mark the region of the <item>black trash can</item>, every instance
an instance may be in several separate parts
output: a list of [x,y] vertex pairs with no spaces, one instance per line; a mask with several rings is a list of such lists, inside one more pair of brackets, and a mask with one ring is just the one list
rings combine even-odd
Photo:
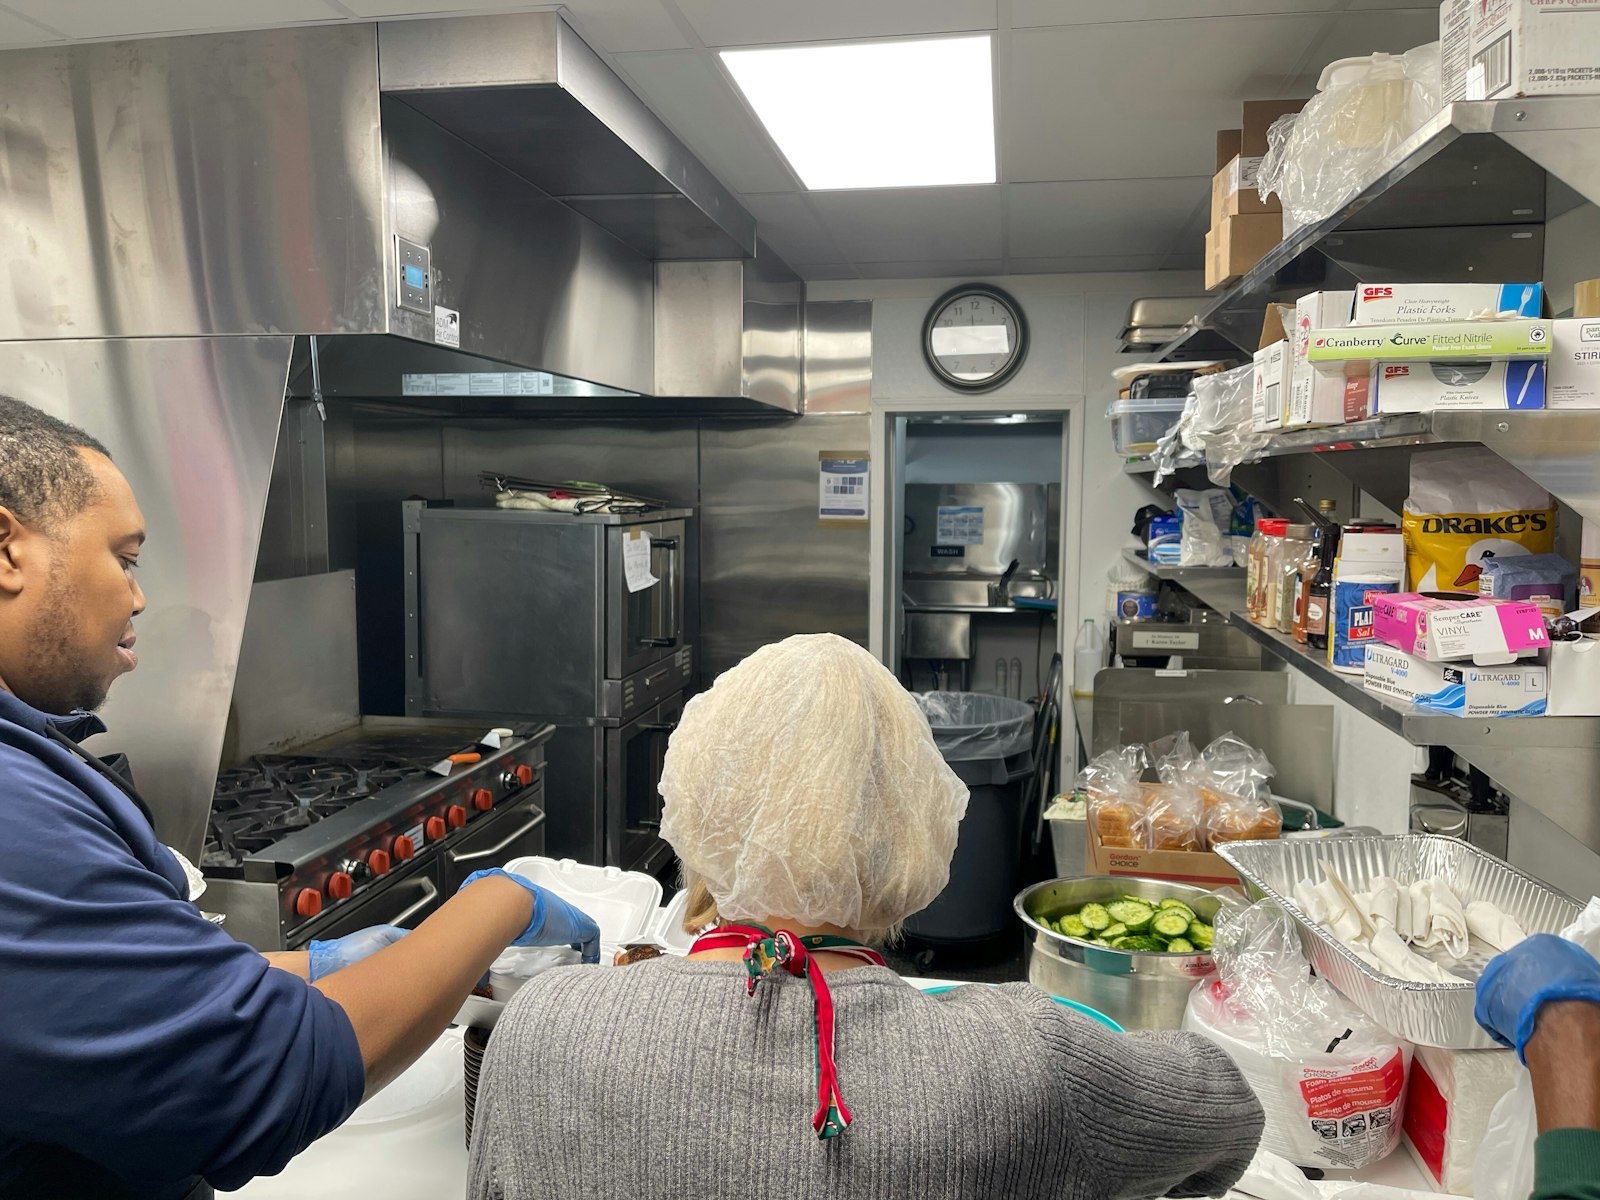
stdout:
[[969,804],[960,826],[948,884],[933,902],[904,922],[908,942],[937,947],[977,947],[994,939],[1013,939],[1015,919],[1011,904],[1021,888],[1022,827],[1024,782],[1033,772],[1032,750],[1035,710],[1025,702],[988,694],[935,692],[917,695],[942,756],[969,789]]

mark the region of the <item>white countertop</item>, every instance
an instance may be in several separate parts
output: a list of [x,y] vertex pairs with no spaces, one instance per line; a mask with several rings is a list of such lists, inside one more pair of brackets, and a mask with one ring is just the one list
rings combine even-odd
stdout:
[[[235,1193],[218,1193],[256,1200],[449,1200],[464,1196],[468,1158],[465,1146],[464,1097],[461,1075],[462,1049],[460,1030],[448,1029],[421,1060],[342,1127],[301,1153],[279,1176],[256,1179]],[[1403,1148],[1378,1165],[1348,1178],[1396,1187],[1433,1190]],[[391,1120],[374,1119],[387,1111],[425,1099],[429,1102],[413,1113]],[[922,978],[907,981],[923,989],[952,985],[958,981]]]

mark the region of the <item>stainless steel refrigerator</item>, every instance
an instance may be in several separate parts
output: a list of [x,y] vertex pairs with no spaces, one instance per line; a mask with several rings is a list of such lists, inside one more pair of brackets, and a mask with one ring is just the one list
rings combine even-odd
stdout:
[[638,515],[536,513],[409,502],[367,506],[361,516],[357,581],[363,712],[422,716],[536,719],[551,722],[558,730],[547,746],[547,853],[652,873],[668,864],[671,850],[659,839],[660,799],[657,790],[668,735],[676,726],[694,670],[693,647],[683,644],[686,536],[692,509],[661,509]]

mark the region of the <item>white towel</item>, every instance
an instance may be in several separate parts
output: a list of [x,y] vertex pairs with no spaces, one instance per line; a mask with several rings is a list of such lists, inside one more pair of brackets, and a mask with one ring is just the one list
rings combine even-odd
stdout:
[[1413,944],[1422,949],[1443,948],[1456,959],[1466,956],[1469,944],[1469,931],[1463,904],[1447,881],[1441,877],[1435,877],[1412,888],[1414,914],[1419,890],[1425,901],[1428,919],[1427,932],[1419,938],[1413,928]]

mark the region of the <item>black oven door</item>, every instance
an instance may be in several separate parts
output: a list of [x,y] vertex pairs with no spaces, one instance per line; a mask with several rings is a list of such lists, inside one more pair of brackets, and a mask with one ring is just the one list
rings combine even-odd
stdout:
[[472,822],[463,833],[443,846],[443,883],[446,897],[453,896],[468,876],[476,871],[503,866],[514,859],[543,854],[545,850],[545,816],[542,785],[516,794],[516,801],[494,811],[493,815]]
[[[609,529],[607,552],[607,629],[606,678],[623,679],[672,656],[683,643],[684,605],[684,559],[687,527],[681,520]],[[655,581],[635,592],[629,589],[625,565],[627,544],[648,536],[650,572]]]
[[666,701],[628,725],[607,734],[607,827],[610,853],[607,861],[624,869],[653,873],[671,857],[670,847],[659,838],[663,802],[658,790],[668,741],[684,708],[681,694]]

